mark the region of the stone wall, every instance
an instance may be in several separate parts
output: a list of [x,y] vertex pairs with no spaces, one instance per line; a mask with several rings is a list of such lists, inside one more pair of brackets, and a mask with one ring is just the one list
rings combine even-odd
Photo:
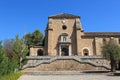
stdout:
[[30,56],[38,56],[37,53],[38,55],[38,50],[42,50],[44,53],[44,47],[42,46],[33,46],[35,47],[31,47],[30,50]]
[[[26,71],[78,71],[93,70],[108,70],[103,67],[96,67],[90,64],[86,63],[81,63],[75,60],[71,60],[67,59],[69,60],[56,60],[50,63],[45,63],[47,64],[43,63],[45,64],[41,64],[35,67],[29,67],[23,70]],[[104,62],[107,63],[106,61],[97,61],[100,63]],[[92,60],[95,62],[96,62],[96,60]]]

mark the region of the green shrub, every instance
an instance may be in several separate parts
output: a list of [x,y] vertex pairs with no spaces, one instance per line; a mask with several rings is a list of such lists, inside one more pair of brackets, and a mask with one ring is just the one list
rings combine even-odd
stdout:
[[1,40],[0,43],[0,77],[7,74],[8,72],[7,73],[8,69],[8,58],[5,56],[3,48],[1,44]]
[[1,77],[0,80],[17,80],[22,74],[22,72],[17,72],[19,73],[12,73],[8,75]]
[[2,42],[0,40],[0,77],[7,75],[9,75],[11,73],[17,72],[19,70],[19,66],[17,60],[13,58],[14,59],[9,59],[5,54],[5,52],[2,45],[1,46]]

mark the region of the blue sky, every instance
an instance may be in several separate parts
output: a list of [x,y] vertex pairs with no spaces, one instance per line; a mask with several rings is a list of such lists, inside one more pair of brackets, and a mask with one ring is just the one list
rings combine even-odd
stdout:
[[84,31],[89,32],[120,32],[120,0],[0,0],[0,40],[11,39],[9,38],[14,38],[16,34],[18,34],[22,37],[24,34],[25,33],[33,32],[34,30],[39,29],[44,35],[44,30],[45,30],[48,19],[48,16],[61,13],[67,13],[76,15],[81,16],[81,20],[83,27]]

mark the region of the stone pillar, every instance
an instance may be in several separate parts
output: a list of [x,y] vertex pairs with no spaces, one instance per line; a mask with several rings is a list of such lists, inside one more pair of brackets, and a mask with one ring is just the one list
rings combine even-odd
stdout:
[[52,40],[53,42],[52,37],[52,30],[53,32],[52,25],[52,19],[49,19],[48,25],[46,26],[48,26],[46,30],[47,35],[45,36],[47,37],[46,40],[46,47],[45,45],[46,49],[46,52],[48,56],[52,56]]
[[61,56],[61,45],[59,45],[59,56]]
[[95,55],[101,55],[101,52],[102,48],[101,48],[103,45],[103,39],[101,38],[95,37],[95,50],[96,48],[95,52],[96,51]]
[[97,42],[98,44],[97,39],[99,38],[95,37],[94,40],[94,42],[95,46],[94,44],[95,51],[94,55],[97,55]]
[[71,49],[71,45],[69,45],[69,56],[72,56]]
[[77,55],[83,55],[81,53],[82,47],[80,46],[82,43],[81,39],[81,35],[83,35],[83,31],[81,23],[79,18],[76,18],[76,44],[77,46],[76,47],[77,51]]
[[30,56],[37,56],[37,54],[35,48],[31,47],[30,50]]

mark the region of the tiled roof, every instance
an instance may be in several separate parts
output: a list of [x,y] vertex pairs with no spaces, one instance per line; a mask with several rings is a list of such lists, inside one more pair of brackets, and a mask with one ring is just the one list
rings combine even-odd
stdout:
[[62,13],[63,14],[52,15],[54,16],[49,16],[49,18],[80,18],[80,16],[78,16],[70,14]]
[[82,36],[89,37],[120,37],[120,32],[86,32],[83,34],[86,34]]

